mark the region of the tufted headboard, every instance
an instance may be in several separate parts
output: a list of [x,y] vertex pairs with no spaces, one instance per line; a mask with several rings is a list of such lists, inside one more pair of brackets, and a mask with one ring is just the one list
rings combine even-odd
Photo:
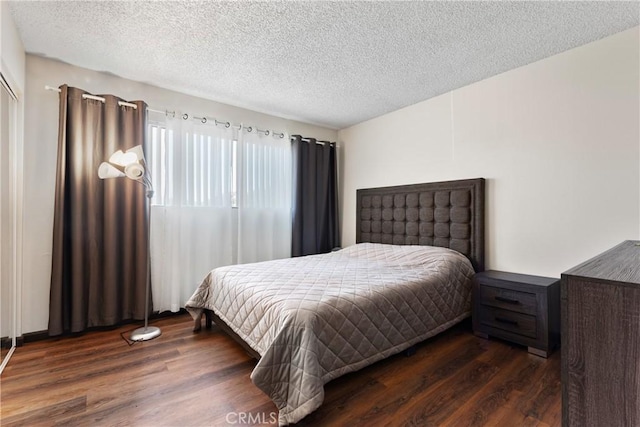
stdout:
[[475,179],[364,189],[357,190],[357,206],[356,243],[366,242],[405,245],[426,245],[451,248],[467,256],[477,272],[484,271],[484,178]]

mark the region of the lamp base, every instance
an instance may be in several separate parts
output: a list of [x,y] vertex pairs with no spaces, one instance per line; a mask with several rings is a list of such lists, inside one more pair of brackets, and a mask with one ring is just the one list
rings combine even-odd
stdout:
[[130,340],[134,341],[145,341],[153,339],[161,335],[161,331],[160,328],[152,326],[148,326],[146,327],[142,327],[134,330],[131,334]]

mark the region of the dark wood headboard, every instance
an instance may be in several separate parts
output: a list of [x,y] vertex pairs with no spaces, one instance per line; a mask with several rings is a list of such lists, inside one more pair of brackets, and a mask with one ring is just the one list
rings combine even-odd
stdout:
[[485,182],[483,178],[365,189],[357,189],[357,206],[356,243],[366,242],[405,245],[425,245],[451,248],[467,256],[477,272],[484,270],[484,208]]

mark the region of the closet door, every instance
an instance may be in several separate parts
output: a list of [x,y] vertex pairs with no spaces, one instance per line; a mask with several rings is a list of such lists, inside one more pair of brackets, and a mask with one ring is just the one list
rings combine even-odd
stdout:
[[16,341],[16,291],[17,287],[16,254],[16,214],[17,210],[16,161],[16,100],[0,73],[0,374],[4,368],[15,347]]

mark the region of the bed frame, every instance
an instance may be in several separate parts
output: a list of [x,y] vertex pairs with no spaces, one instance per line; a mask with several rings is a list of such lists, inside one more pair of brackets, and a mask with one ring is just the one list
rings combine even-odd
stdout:
[[[482,178],[357,190],[356,243],[368,242],[401,245],[423,245],[444,247],[456,250],[469,258],[476,272],[484,271],[484,208],[485,182]],[[213,322],[242,346],[255,359],[260,359],[260,355],[242,340],[235,332],[210,310],[205,310],[206,328],[211,328]],[[194,331],[200,330],[201,319],[196,319]],[[406,354],[412,353],[410,348]]]
[[356,243],[367,242],[400,245],[423,245],[444,247],[456,250],[469,258],[476,272],[484,271],[484,194],[485,182],[483,178],[357,190]]

